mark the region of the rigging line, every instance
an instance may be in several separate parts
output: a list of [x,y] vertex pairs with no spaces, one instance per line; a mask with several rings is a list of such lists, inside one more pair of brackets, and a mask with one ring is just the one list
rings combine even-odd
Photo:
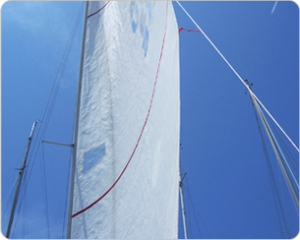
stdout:
[[284,143],[283,141],[274,127],[271,120],[270,125],[271,129],[273,130],[276,136],[279,140],[285,151],[289,158],[290,160],[291,158],[291,162],[295,170],[298,174],[299,175],[298,165],[297,167],[296,165],[296,161],[295,159],[287,147]]
[[[36,160],[36,156],[38,148],[40,144],[41,140],[44,136],[48,126],[49,120],[51,116],[52,111],[57,94],[55,92],[59,91],[58,90],[57,86],[59,86],[61,81],[60,75],[61,75],[69,55],[70,51],[75,35],[76,30],[78,26],[79,19],[80,7],[79,8],[77,14],[77,16],[75,20],[66,45],[60,63],[58,70],[56,74],[55,80],[52,87],[44,112],[41,126],[38,130],[37,135],[37,141],[34,143],[33,148],[29,157],[29,161],[32,157],[34,162],[35,158]],[[30,176],[33,168],[33,164],[31,164],[30,167],[29,172],[29,176]],[[45,116],[47,118],[44,120]]]
[[[47,113],[46,125],[43,126],[47,126],[43,128],[43,127],[39,128],[37,135],[37,140],[34,145],[30,155],[29,160],[30,160],[33,154],[33,160],[37,159],[36,158],[37,150],[40,143],[41,138],[43,137],[45,133],[45,128],[46,130],[49,120],[47,120],[51,117],[51,112],[49,116],[49,108],[54,105],[50,103],[49,107],[48,107],[49,101],[50,98],[53,103],[53,96],[57,97],[56,96],[55,92],[51,91],[52,95],[50,94],[47,105],[46,106],[43,117],[42,122],[44,121],[45,113]],[[79,15],[79,11],[78,10],[78,15],[76,20],[73,26],[73,28],[69,37],[69,39],[62,58],[59,69],[57,73],[55,81],[53,85],[54,88],[55,85],[57,86],[57,80],[59,75],[60,74],[61,76],[62,69],[64,70],[66,62],[66,58],[67,60],[69,55],[70,49],[71,47],[74,39],[75,33],[74,33],[77,28],[78,24]],[[33,164],[31,164],[28,170],[26,171],[25,172],[24,177],[24,182],[25,182],[24,187],[24,191],[23,195],[24,195],[27,189],[28,183],[30,181],[25,181],[26,180],[27,176],[27,171],[28,171],[29,172],[28,177],[29,178],[33,169]],[[56,87],[55,86],[54,91],[57,91],[57,87]],[[16,225],[17,224],[14,224],[14,229]],[[63,56],[67,54],[67,57]],[[75,29],[74,25],[75,26],[77,27]],[[47,111],[47,106],[48,108],[48,112]],[[59,81],[61,81],[61,79],[58,80]],[[17,218],[16,221],[14,222],[17,222]]]
[[60,65],[60,71],[58,71],[57,77],[58,81],[57,82],[55,91],[54,91],[52,100],[51,104],[50,109],[48,112],[48,119],[50,118],[52,113],[53,109],[56,99],[59,89],[60,85],[62,81],[62,77],[64,73],[65,68],[68,60],[69,54],[71,50],[73,43],[80,18],[79,19],[79,14],[77,14],[77,18],[76,18],[71,31],[68,42],[66,46],[66,51],[64,56]]
[[21,208],[21,204],[20,202],[19,207],[17,213],[16,218],[13,225],[11,233],[11,238],[13,238],[15,234],[15,231],[16,225],[18,221],[19,216]]
[[[39,129],[38,132],[38,139],[35,143],[34,148],[36,148],[32,152],[30,158],[31,159],[32,154],[33,156],[33,160],[35,160],[37,152],[37,150],[40,144],[41,139],[43,138],[46,132],[51,116],[53,110],[60,84],[62,80],[62,76],[68,59],[69,55],[74,39],[79,20],[79,10],[76,18],[67,43],[60,63],[58,71],[56,75],[55,81],[48,100],[49,100],[46,106],[42,120],[43,124]],[[30,175],[32,171],[32,164],[30,169],[29,174]],[[44,120],[45,116],[47,118]]]
[[78,13],[72,28],[71,33],[68,40],[65,51],[65,55],[63,57],[62,61],[60,65],[60,71],[58,71],[57,78],[58,80],[56,85],[55,90],[53,93],[52,101],[51,101],[47,117],[46,119],[47,123],[45,129],[44,127],[43,137],[45,133],[53,111],[55,102],[56,102],[57,96],[60,86],[64,72],[69,56],[73,43],[78,25],[79,19],[79,13]]
[[260,123],[258,118],[258,114],[256,110],[253,102],[251,97],[250,96],[251,101],[254,111],[257,124],[263,147],[263,149],[265,157],[265,161],[267,166],[268,174],[271,186],[272,194],[275,205],[276,212],[278,219],[279,224],[281,233],[281,237],[284,238],[283,226],[280,220],[280,212],[282,213],[284,224],[289,237],[291,237],[290,236],[286,221],[284,209],[281,200],[275,178],[271,163],[266,145],[264,137],[262,131]]
[[210,238],[212,239],[212,237],[209,231],[208,230],[208,229],[200,214],[196,208],[194,206],[193,200],[192,199],[191,194],[189,188],[188,179],[188,177],[186,181],[187,191],[189,195],[190,199],[190,200],[192,203],[193,208],[195,209],[196,209],[196,213],[197,213],[200,219],[203,224],[203,225],[205,228]]
[[[284,175],[283,176],[281,168],[279,164],[277,164],[277,170],[279,185],[279,192],[281,197],[282,195],[282,200],[285,201],[287,200],[286,196],[283,192],[284,187],[283,186],[283,182],[284,180],[286,184],[286,181]],[[295,201],[292,201],[296,210],[297,211],[298,211],[297,204],[296,205]],[[290,194],[291,194],[289,190],[288,190]],[[293,197],[292,195],[291,197]]]
[[29,232],[25,230],[27,230],[27,227],[28,225],[26,220],[27,212],[28,199],[25,196],[24,198],[23,202],[24,200],[23,215],[23,219],[22,217],[23,223],[23,239],[27,238],[26,237],[26,233]]
[[41,163],[42,171],[42,182],[44,183],[43,186],[45,201],[46,218],[47,226],[47,231],[48,239],[50,239],[50,230],[49,217],[48,206],[47,189],[46,178],[45,163],[44,148],[44,144],[42,144],[42,149],[41,147],[42,153],[42,159]]
[[282,151],[273,133],[273,132],[270,127],[269,124],[262,111],[261,111],[265,121],[268,126],[276,144],[278,149],[279,149],[281,155],[285,162],[285,163],[287,166],[296,184],[299,190],[299,184],[296,179],[293,173],[290,168],[289,164],[288,164],[284,155],[282,152]]
[[267,134],[269,138],[274,151],[277,159],[278,164],[280,165],[281,171],[284,176],[287,186],[292,198],[294,201],[297,212],[298,212],[299,208],[299,197],[294,185],[291,180],[283,160],[281,159],[283,158],[281,150],[269,126],[257,102],[253,101],[255,105],[256,109],[260,116],[263,124],[266,129]]
[[[80,11],[80,5],[74,22],[66,45],[62,56],[60,62],[58,69],[56,73],[55,79],[53,83],[45,109],[43,115],[42,119],[41,124],[42,127],[38,129],[37,135],[39,140],[38,141],[38,146],[39,144],[41,139],[44,132],[45,119],[44,121],[44,119],[46,114],[46,121],[49,115],[49,112],[51,108],[54,96],[56,96],[55,92],[57,88],[57,85],[60,79],[59,77],[61,74],[62,70],[61,70],[66,58],[66,54],[68,57],[69,52],[68,50],[71,42],[72,44],[72,39],[74,36],[75,29],[77,29],[79,19]],[[33,149],[32,153],[29,158],[33,155],[35,156],[38,147],[36,149],[36,142],[33,147]],[[42,132],[40,135],[40,131]],[[47,123],[46,126],[48,125]]]
[[26,207],[26,203],[27,205],[26,197],[24,200],[23,215],[23,220],[22,218],[23,222],[23,233],[22,238],[25,239],[25,221],[24,220],[26,216],[26,211],[25,213]]
[[[188,193],[188,195],[189,199],[192,204],[193,213],[196,220],[196,224],[199,232],[200,238],[203,238],[201,232],[199,225],[199,222],[197,216],[195,212],[196,212],[195,209],[194,204],[193,204],[191,196],[189,192],[189,189],[182,184],[182,185]],[[186,182],[187,184],[187,181]]]
[[[69,42],[69,40],[68,38],[67,44],[64,50],[59,66],[49,95],[46,105],[42,118],[41,123],[41,129],[40,127],[37,133],[38,138],[39,140],[42,136],[44,131],[46,121],[47,123],[47,119],[49,115],[49,112],[51,108],[53,100],[53,97],[57,88],[57,83],[59,80],[59,76],[61,71],[61,67],[64,61],[65,56]],[[35,153],[36,150],[37,151],[36,145],[36,141],[33,147]],[[39,142],[38,140],[38,146],[39,144],[40,140]],[[31,155],[36,155],[32,153]],[[46,119],[46,120],[43,119],[47,118]],[[32,156],[28,157],[31,158],[31,157]],[[41,134],[40,132],[41,130]],[[70,36],[69,37],[70,39]]]
[[266,108],[262,103],[256,96],[253,92],[252,92],[254,96],[258,102],[265,111],[273,121],[278,127],[287,138],[292,144],[298,152],[299,154],[299,150],[298,148],[286,133],[278,123],[275,119]]
[[[14,221],[11,233],[11,237],[12,239],[15,234],[15,232],[16,224],[17,224],[20,212],[23,201],[18,201],[17,203],[18,207],[16,217]],[[23,191],[21,199],[25,199],[25,192]],[[21,196],[21,193],[20,194]]]
[[45,128],[43,129],[42,138],[45,134],[50,120],[52,114],[57,97],[58,92],[62,81],[62,77],[64,73],[65,68],[68,60],[69,54],[71,50],[75,36],[76,31],[78,24],[79,18],[77,17],[76,21],[73,26],[73,28],[71,32],[71,35],[67,44],[67,48],[66,53],[63,60],[62,64],[60,65],[61,69],[58,74],[58,80],[56,85],[55,90],[53,94],[52,101],[51,101],[48,113],[46,120]]
[[[18,179],[16,177],[15,181],[11,187],[8,193],[5,198],[2,202],[2,206],[3,206],[7,199],[11,199],[13,195],[12,193],[14,192],[12,191],[14,188],[16,184]],[[10,204],[7,204],[6,209],[5,207],[4,213],[3,213],[1,218],[3,222],[3,218],[7,209],[8,209],[8,205]],[[7,202],[9,203],[12,201]]]
[[294,158],[289,150],[283,142],[279,135],[278,136],[278,132],[272,127],[274,126],[271,126],[273,130],[274,131],[276,136],[279,140],[285,151],[289,158],[290,160],[291,158],[291,162],[294,168],[298,175],[299,175],[299,170],[297,164],[296,166],[296,162],[295,158]]
[[179,2],[178,0],[175,1],[178,3],[178,4],[191,20],[200,31],[213,47],[217,52],[223,59],[232,70],[235,74],[248,90],[248,91],[252,93],[255,98],[261,106],[270,117],[283,133],[291,143],[296,149],[299,153],[299,149],[285,132],[275,119],[266,108],[258,98],[247,85],[241,77],[228,61],[214,44],[211,40],[199,26],[195,21],[185,9]]

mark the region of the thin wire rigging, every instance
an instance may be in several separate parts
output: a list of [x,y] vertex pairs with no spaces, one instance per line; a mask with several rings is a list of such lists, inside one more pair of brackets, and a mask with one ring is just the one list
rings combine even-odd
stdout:
[[[188,179],[187,175],[185,175],[186,177],[186,184],[183,184],[184,189],[187,194],[187,196],[191,203],[193,210],[194,216],[196,220],[197,227],[200,235],[200,238],[202,238],[202,236],[198,222],[199,222],[197,215],[198,215],[207,233],[212,240],[212,237],[206,225],[201,216],[196,208],[192,199],[191,192],[190,194]],[[183,163],[180,156],[180,166],[182,169],[184,173],[185,171],[184,165]],[[181,155],[181,150],[180,153]]]
[[[190,202],[191,202],[192,208],[193,212],[192,210],[195,220],[196,224],[199,234],[200,238],[202,239],[203,237],[199,226],[199,222],[197,217],[196,212],[194,205],[192,201],[192,199],[189,192],[187,187],[184,184],[183,187],[186,193],[187,191],[188,195],[187,195]],[[190,231],[191,233],[191,228]]]
[[[53,84],[52,89],[50,93],[49,98],[44,111],[43,117],[41,122],[42,124],[38,130],[36,140],[33,145],[33,149],[29,157],[29,160],[33,159],[33,162],[36,158],[37,151],[41,142],[41,141],[45,134],[47,129],[52,112],[56,98],[57,94],[65,67],[72,45],[75,35],[76,30],[78,26],[79,20],[79,10],[78,13],[74,23],[65,48],[56,77]],[[28,171],[30,176],[33,168],[33,164],[27,164],[30,165],[30,169]]]
[[299,166],[297,166],[297,161],[292,154],[285,144],[282,139],[279,135],[279,134],[276,130],[276,129],[272,123],[272,121],[269,122],[269,123],[272,130],[275,134],[275,135],[279,141],[284,150],[287,155],[287,156],[290,160],[290,163],[291,161],[293,168],[294,166],[294,169],[297,173],[299,176]]
[[[81,4],[78,9],[77,15],[76,16],[68,39],[60,62],[53,84],[43,115],[41,122],[42,123],[35,135],[36,135],[32,141],[32,149],[28,155],[27,167],[24,170],[23,182],[20,188],[20,194],[18,206],[17,214],[12,228],[12,238],[14,233],[18,220],[20,213],[21,206],[25,203],[21,200],[24,199],[25,193],[27,189],[30,177],[33,170],[33,166],[36,158],[41,141],[45,134],[48,126],[55,103],[62,78],[68,59],[75,37],[76,31],[78,28],[80,20],[80,12]],[[47,219],[47,224],[49,228],[49,222]]]
[[[188,178],[186,180],[186,185],[188,196],[189,199],[192,204],[193,209],[194,211],[194,215],[196,212],[199,217],[205,229],[209,236],[209,238],[213,239],[212,238],[212,237],[206,225],[201,216],[199,212],[196,208],[193,201],[189,187]],[[198,226],[198,219],[196,215],[195,218],[196,216],[196,222]]]
[[259,120],[257,110],[256,112],[255,106],[253,102],[251,97],[250,96],[251,101],[254,111],[257,124],[263,147],[263,149],[265,157],[265,161],[267,166],[268,174],[270,182],[272,193],[273,198],[275,205],[276,213],[278,218],[278,222],[280,227],[281,237],[284,238],[284,232],[280,216],[280,212],[283,218],[284,227],[285,227],[288,237],[290,238],[289,230],[288,227],[284,210],[281,200],[277,184],[275,178],[271,162],[269,156],[266,144],[264,137]]
[[296,149],[299,153],[299,149],[298,148],[286,133],[282,128],[271,114],[263,104],[247,85],[241,77],[228,61],[214,44],[211,40],[199,26],[195,21],[180,3],[176,0],[177,3],[191,20],[200,31],[213,47],[217,52],[223,59],[232,70],[235,74],[248,90],[248,91],[252,93],[255,98],[261,106],[274,122],[282,132]]
[[[12,204],[13,200],[12,202],[13,196],[13,190],[15,187],[17,183],[17,179],[18,181],[17,177],[16,179],[4,200],[3,202],[2,200],[2,208],[4,208],[4,210],[2,210],[1,223],[2,221],[2,229],[5,229],[7,228],[7,226],[4,227],[4,223],[7,218],[9,218],[8,209],[11,208]],[[7,220],[6,224],[7,225],[8,225],[8,221]],[[6,205],[5,209],[4,206],[4,205]],[[7,205],[6,203],[7,201]]]
[[286,159],[277,141],[277,140],[274,135],[270,127],[268,122],[265,117],[262,111],[261,111],[266,123],[267,124],[269,129],[270,129],[270,133],[271,133],[273,137],[279,151],[284,161],[288,168],[291,175],[292,175],[293,179],[294,180],[296,184],[298,189],[299,189],[299,184],[296,179]]

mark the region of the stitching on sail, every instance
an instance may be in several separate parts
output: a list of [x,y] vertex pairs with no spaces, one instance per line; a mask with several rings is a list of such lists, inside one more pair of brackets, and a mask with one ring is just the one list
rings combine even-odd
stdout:
[[163,52],[166,34],[167,27],[168,11],[168,2],[167,0],[166,13],[166,19],[165,30],[162,44],[161,51],[160,55],[154,84],[151,98],[149,107],[145,121],[142,128],[141,132],[134,149],[126,165],[119,176],[110,188],[100,197],[95,201],[89,205],[85,208],[72,215],[72,219],[73,218],[84,212],[93,206],[106,196],[114,187],[120,179],[127,168],[134,155],[144,131],[146,124],[147,124],[150,113],[152,106],[154,96],[157,82],[159,70]]

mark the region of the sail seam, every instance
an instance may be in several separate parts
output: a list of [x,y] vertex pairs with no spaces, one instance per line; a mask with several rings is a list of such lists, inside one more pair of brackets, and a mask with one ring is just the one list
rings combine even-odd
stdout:
[[[167,0],[166,15],[166,21],[165,28],[162,45],[157,68],[152,94],[146,118],[144,123],[140,134],[136,144],[132,153],[127,163],[119,176],[110,188],[100,197],[95,201],[85,208],[72,215],[72,219],[73,218],[79,215],[87,210],[93,206],[105,197],[114,187],[120,179],[124,173],[132,159],[138,146],[142,136],[145,128],[147,124],[152,106],[153,101],[159,72],[162,57],[163,53],[164,46],[166,34],[167,27],[168,11],[168,2]],[[106,5],[105,5],[101,8],[103,9]]]

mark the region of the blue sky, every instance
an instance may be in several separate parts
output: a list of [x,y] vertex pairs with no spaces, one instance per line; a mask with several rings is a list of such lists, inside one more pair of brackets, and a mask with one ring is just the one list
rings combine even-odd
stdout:
[[[181,115],[181,153],[182,171],[187,173],[184,182],[185,199],[187,207],[187,219],[190,238],[279,238],[297,235],[299,228],[298,216],[266,135],[265,137],[285,214],[286,228],[282,216],[278,220],[262,145],[254,113],[249,94],[245,94],[246,89],[201,33],[190,33],[182,31],[180,35]],[[19,174],[15,169],[21,164],[32,122],[41,120],[62,55],[78,11],[82,20],[84,3],[80,2],[7,2],[2,6],[1,13],[2,74],[1,78],[2,88],[2,148],[1,164],[2,228],[7,222],[8,203],[11,195],[10,190]],[[254,84],[251,88],[298,147],[299,145],[299,8],[294,2],[279,2],[273,10],[274,2],[181,2],[181,3],[241,76]],[[46,175],[48,201],[50,234],[51,238],[61,238],[63,229],[65,202],[67,192],[68,172],[71,150],[66,147],[42,144],[37,152],[36,158],[29,160],[33,170],[28,172],[30,179],[16,228],[15,237],[44,238],[48,237],[45,204],[43,196],[44,186],[42,182]],[[82,22],[79,23],[63,76],[57,98],[44,139],[57,142],[72,143],[72,137],[81,40]],[[179,28],[197,29],[177,4],[173,2]],[[298,153],[276,127],[276,130],[291,153],[298,168]],[[182,226],[180,217],[179,238],[183,238]],[[44,162],[46,171],[44,176],[42,162]],[[21,218],[26,214],[26,224]]]

